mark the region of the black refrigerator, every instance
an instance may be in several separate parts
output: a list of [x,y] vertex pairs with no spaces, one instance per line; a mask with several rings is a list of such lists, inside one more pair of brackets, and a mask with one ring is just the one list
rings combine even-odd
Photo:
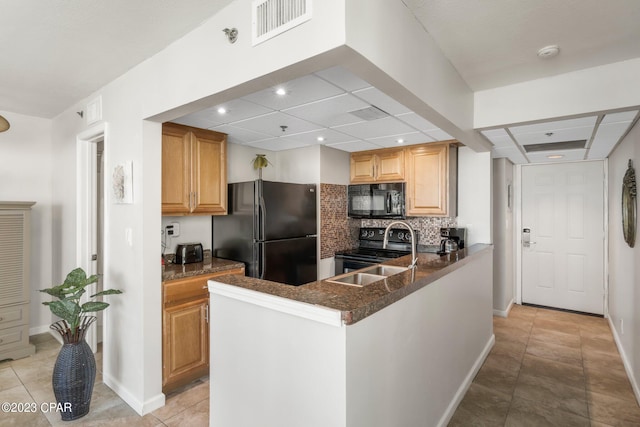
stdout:
[[212,240],[213,256],[221,258],[244,262],[247,276],[294,285],[300,285],[317,280],[317,193],[315,184],[298,184],[258,180],[247,182],[228,184],[228,214],[224,216],[212,216]]

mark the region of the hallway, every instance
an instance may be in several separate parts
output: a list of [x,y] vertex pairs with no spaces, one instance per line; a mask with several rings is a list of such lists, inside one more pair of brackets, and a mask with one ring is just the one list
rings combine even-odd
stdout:
[[452,418],[449,426],[636,426],[640,425],[640,408],[637,403],[606,319],[533,307],[514,305],[508,318],[494,317],[495,345]]

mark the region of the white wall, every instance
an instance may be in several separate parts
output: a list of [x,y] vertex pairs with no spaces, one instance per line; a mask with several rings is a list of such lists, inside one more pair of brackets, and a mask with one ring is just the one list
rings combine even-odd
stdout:
[[609,201],[608,207],[609,233],[609,309],[610,323],[613,328],[617,344],[638,400],[640,403],[640,390],[638,382],[640,378],[640,312],[640,289],[639,282],[640,272],[637,266],[640,265],[640,234],[637,234],[635,248],[630,248],[624,240],[621,217],[621,195],[622,181],[628,166],[628,160],[632,159],[636,174],[636,180],[639,181],[640,161],[640,125],[636,124],[631,131],[609,157],[608,185]]
[[[493,231],[494,259],[493,302],[494,314],[506,317],[509,309],[514,300],[515,279],[514,272],[514,224],[513,203],[514,199],[513,190],[513,165],[507,158],[493,159]],[[511,200],[509,201],[508,186],[511,186]]]
[[0,111],[1,115],[9,121],[11,126],[9,130],[0,134],[0,201],[32,201],[37,203],[32,207],[31,223],[30,306],[30,335],[47,332],[52,319],[50,309],[41,303],[48,300],[45,294],[38,292],[39,289],[59,284],[51,281],[52,257],[52,214],[53,208],[51,194],[52,190],[51,181],[53,165],[51,161],[52,153],[51,128],[52,124],[51,120]]
[[491,214],[492,210],[491,195],[491,154],[487,152],[477,153],[467,147],[461,147],[458,151],[458,209],[457,226],[467,228],[467,236],[468,246],[477,243],[491,243]]

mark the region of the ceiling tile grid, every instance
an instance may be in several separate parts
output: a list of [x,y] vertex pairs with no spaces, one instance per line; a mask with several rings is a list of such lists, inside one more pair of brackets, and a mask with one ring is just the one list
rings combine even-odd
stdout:
[[[451,139],[450,135],[358,77],[341,67],[333,67],[218,105],[183,117],[174,121],[182,124],[210,129],[226,133],[230,142],[264,148],[275,151],[316,144],[324,144],[346,151],[357,151],[395,146],[402,144],[407,145]],[[367,115],[372,113],[381,118],[362,117],[361,110]],[[277,94],[278,89],[283,89],[285,94]]]

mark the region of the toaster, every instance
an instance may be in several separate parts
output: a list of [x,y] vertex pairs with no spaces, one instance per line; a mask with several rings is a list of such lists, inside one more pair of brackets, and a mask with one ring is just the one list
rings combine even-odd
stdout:
[[187,243],[183,244],[178,244],[176,248],[175,259],[174,264],[186,264],[199,262],[203,262],[203,249],[202,244],[198,243]]

